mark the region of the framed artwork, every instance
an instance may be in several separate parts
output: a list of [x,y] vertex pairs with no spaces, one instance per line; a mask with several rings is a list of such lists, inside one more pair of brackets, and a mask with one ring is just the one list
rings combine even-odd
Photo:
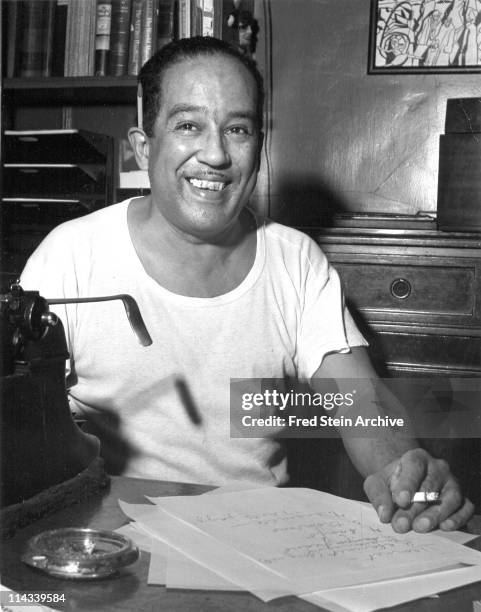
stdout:
[[371,0],[369,60],[369,73],[402,73],[481,72],[481,0]]

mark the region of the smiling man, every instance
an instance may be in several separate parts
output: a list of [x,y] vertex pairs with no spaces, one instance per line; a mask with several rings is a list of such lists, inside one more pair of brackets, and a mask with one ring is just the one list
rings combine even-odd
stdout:
[[247,274],[255,259],[256,243],[254,218],[245,208],[256,182],[262,140],[258,100],[262,95],[259,81],[255,80],[248,68],[232,56],[215,54],[187,57],[180,62],[169,57],[168,50],[152,58],[144,67],[140,75],[146,107],[143,129],[132,128],[129,135],[140,167],[149,171],[153,197],[147,197],[130,208],[129,225],[134,245],[147,272],[165,288],[186,296],[211,297],[235,288]]
[[[119,303],[68,305],[57,309],[64,322],[71,357],[68,381],[72,408],[87,420],[87,431],[99,435],[109,471],[131,476],[221,485],[239,479],[280,486],[289,482],[285,453],[281,442],[273,438],[230,439],[230,378],[287,378],[323,379],[374,379],[362,337],[344,305],[340,279],[316,244],[304,234],[255,215],[247,206],[257,178],[262,140],[262,80],[253,63],[223,42],[210,38],[184,39],[167,45],[145,64],[139,76],[143,92],[143,126],[129,130],[138,165],[150,173],[151,195],[123,202],[55,228],[29,260],[21,281],[25,288],[37,289],[46,297],[80,297],[129,293],[136,299],[154,343],[149,348],[138,346]],[[366,480],[365,488],[382,521],[391,521],[397,531],[457,528],[471,516],[473,506],[463,496],[447,465],[429,456],[411,439],[398,440],[388,429],[372,440],[361,438],[345,439],[347,451]],[[441,502],[433,508],[410,500],[417,489],[439,491]],[[362,406],[365,419],[376,419],[379,415],[375,387]]]

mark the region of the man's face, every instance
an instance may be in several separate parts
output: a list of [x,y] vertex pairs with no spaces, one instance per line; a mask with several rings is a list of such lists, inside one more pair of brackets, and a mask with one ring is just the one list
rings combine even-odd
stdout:
[[238,28],[239,36],[239,44],[242,48],[249,49],[252,43],[253,33],[252,27],[250,23],[240,23]]
[[154,136],[149,139],[149,173],[154,201],[161,214],[170,225],[184,234],[200,239],[219,237],[234,226],[241,211],[248,201],[256,182],[260,144],[260,138],[256,113],[256,87],[254,79],[245,67],[233,58],[218,55],[185,60],[172,66],[164,73],[161,91],[161,108],[154,126]]

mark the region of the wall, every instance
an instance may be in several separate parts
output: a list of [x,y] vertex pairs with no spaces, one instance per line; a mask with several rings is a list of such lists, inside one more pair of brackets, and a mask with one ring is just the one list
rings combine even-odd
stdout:
[[257,55],[260,67],[267,72],[267,82],[272,81],[269,104],[271,108],[271,130],[267,138],[267,157],[263,164],[258,197],[270,201],[270,216],[290,223],[316,225],[325,221],[331,211],[361,211],[409,214],[436,210],[439,135],[444,131],[446,98],[475,97],[481,95],[481,74],[395,75],[367,75],[370,3],[366,0],[266,0],[264,10],[259,12],[260,36],[271,27],[272,54],[260,43]]

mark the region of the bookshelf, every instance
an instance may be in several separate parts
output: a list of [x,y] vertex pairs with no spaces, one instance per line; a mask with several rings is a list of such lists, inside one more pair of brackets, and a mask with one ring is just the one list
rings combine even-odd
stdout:
[[124,77],[54,77],[33,79],[13,78],[3,80],[3,87],[6,104],[35,106],[48,105],[84,105],[107,104],[131,104],[135,103],[136,87],[136,76],[126,76]]

